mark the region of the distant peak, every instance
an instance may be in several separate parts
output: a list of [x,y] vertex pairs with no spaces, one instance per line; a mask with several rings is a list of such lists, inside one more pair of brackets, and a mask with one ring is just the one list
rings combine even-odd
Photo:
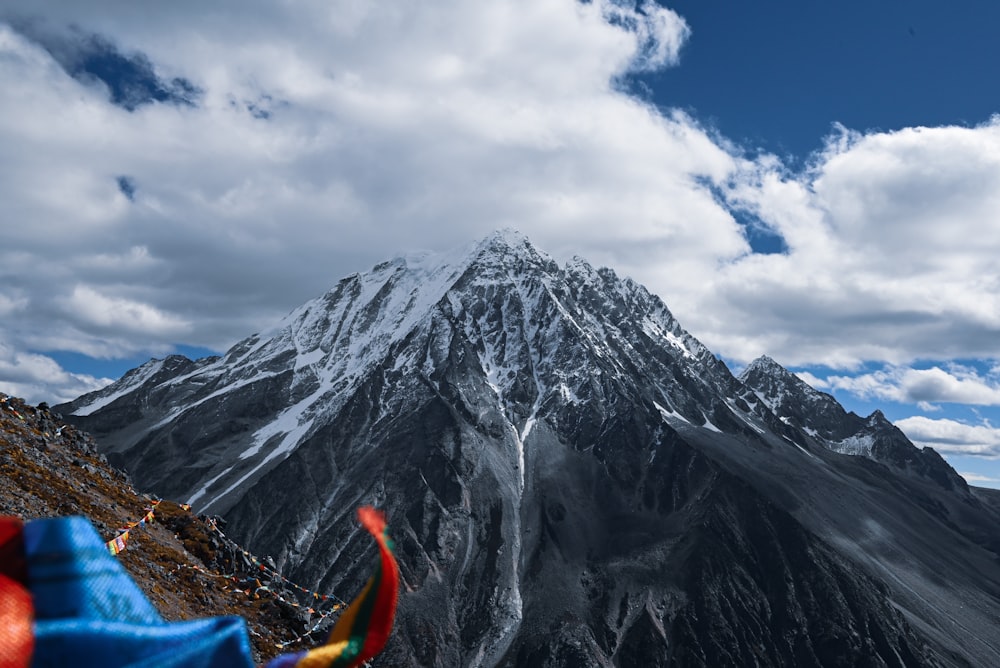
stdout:
[[472,252],[465,260],[480,268],[491,267],[520,268],[531,266],[546,272],[555,271],[558,267],[550,256],[533,245],[527,236],[511,228],[505,228],[491,234],[475,245]]
[[[739,377],[739,380],[755,388],[759,388],[768,384],[773,385],[778,385],[791,389],[796,389],[808,396],[814,397],[825,396],[829,397],[831,401],[836,401],[832,396],[817,389],[797,374],[784,367],[767,355],[762,355],[751,362]],[[881,415],[880,411],[875,412]]]
[[528,237],[524,234],[514,228],[506,227],[495,231],[483,239],[478,245],[479,250],[493,249],[504,250],[528,249],[535,250]]
[[583,274],[586,275],[596,275],[598,272],[592,265],[583,258],[578,255],[574,255],[570,260],[565,263],[565,269],[570,272]]
[[882,425],[892,424],[880,409],[875,409],[866,419],[866,421],[869,426],[884,426]]
[[792,375],[786,368],[781,365],[768,355],[761,355],[750,363],[741,375],[741,377],[745,377],[754,372],[758,372],[765,373],[769,375],[775,375],[776,373]]
[[740,381],[746,383],[756,390],[765,387],[781,387],[803,391],[811,395],[818,392],[798,376],[787,369],[767,355],[762,355],[751,362],[739,377]]

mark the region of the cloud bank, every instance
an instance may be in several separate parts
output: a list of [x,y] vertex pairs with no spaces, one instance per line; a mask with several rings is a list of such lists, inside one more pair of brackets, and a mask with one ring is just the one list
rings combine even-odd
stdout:
[[984,406],[1000,406],[1000,382],[994,377],[981,377],[975,369],[954,364],[948,372],[936,366],[927,369],[893,368],[855,376],[831,376],[826,379],[827,386],[836,389],[843,389],[863,398],[870,398],[905,403],[918,403],[926,406],[938,403],[957,403]]
[[919,358],[995,357],[1000,326],[1000,273],[993,259],[1000,250],[1000,228],[994,222],[1000,210],[1000,122],[996,117],[976,127],[909,128],[894,132],[860,134],[839,127],[803,174],[789,174],[763,160],[757,172],[745,171],[729,195],[734,206],[746,207],[787,243],[790,252],[783,255],[752,255],[726,265],[715,287],[713,309],[731,318],[734,311],[755,323],[757,336],[720,334],[723,347],[742,359],[761,349],[780,350],[787,363],[855,367],[862,359],[904,364]]
[[917,446],[930,447],[945,455],[972,455],[991,458],[1000,458],[1000,430],[987,423],[978,425],[971,425],[948,419],[930,419],[920,416],[897,420],[896,424]]
[[12,396],[29,397],[32,402],[48,401],[53,404],[72,400],[84,393],[96,390],[110,383],[112,379],[69,373],[62,369],[57,363],[47,356],[16,351],[0,342],[0,378],[4,379],[0,391]]

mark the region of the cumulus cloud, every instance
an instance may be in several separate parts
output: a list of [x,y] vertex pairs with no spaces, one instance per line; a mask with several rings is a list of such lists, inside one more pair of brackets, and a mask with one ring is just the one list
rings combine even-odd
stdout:
[[928,369],[895,367],[855,376],[830,376],[826,380],[830,387],[848,391],[862,398],[886,400],[903,403],[919,403],[923,409],[930,408],[935,403],[957,403],[990,406],[1000,405],[1000,384],[990,378],[983,378],[973,369],[954,364],[948,371],[935,366]]
[[9,316],[23,310],[28,305],[29,301],[25,296],[13,296],[0,292],[0,316]]
[[945,455],[973,455],[990,458],[1000,458],[1000,430],[991,426],[988,422],[978,425],[971,425],[949,419],[930,419],[920,415],[896,421],[896,426],[900,428],[914,444],[923,447],[928,446]]
[[56,361],[44,355],[28,353],[17,351],[0,341],[0,378],[4,378],[2,391],[10,395],[22,397],[31,404],[43,401],[54,403],[69,401],[85,393],[99,389],[111,383],[111,379],[94,377],[89,375],[66,373]]
[[610,23],[621,25],[637,36],[639,45],[630,65],[630,69],[637,71],[652,71],[678,62],[680,48],[690,35],[690,30],[685,21],[677,13],[650,0],[644,0],[638,4],[621,0],[600,0],[598,4],[602,7],[605,17]]
[[190,327],[189,323],[147,304],[119,297],[108,297],[88,286],[77,285],[63,303],[67,313],[84,323],[112,331],[127,332],[155,335],[162,338],[175,338],[186,333]]
[[821,363],[840,368],[856,366],[865,359],[904,364],[918,358],[994,357],[1000,326],[1000,274],[995,259],[1000,251],[1000,233],[995,223],[1000,206],[1000,119],[994,118],[976,127],[906,128],[898,131],[858,133],[839,126],[803,173],[789,173],[764,159],[739,172],[727,194],[729,205],[750,211],[788,244],[787,254],[747,256],[725,266],[712,289],[708,310],[749,323],[759,335],[746,338],[743,327],[728,335],[719,321],[709,324],[721,350],[739,359],[777,350],[790,364]]
[[818,377],[807,371],[798,371],[794,374],[814,389],[823,390],[830,387],[830,383],[825,379]]

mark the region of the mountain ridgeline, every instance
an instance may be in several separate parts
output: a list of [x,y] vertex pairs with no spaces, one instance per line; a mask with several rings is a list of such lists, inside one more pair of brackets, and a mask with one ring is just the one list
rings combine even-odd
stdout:
[[249,337],[218,358],[153,360],[104,389],[57,408],[96,437],[108,459],[129,471],[138,487],[225,517],[228,532],[259,554],[270,554],[288,577],[319,590],[354,589],[367,574],[370,546],[351,520],[356,506],[369,502],[387,510],[404,581],[396,630],[378,666],[882,666],[1000,665],[1000,505],[991,491],[971,488],[933,450],[916,448],[880,413],[860,418],[765,357],[753,362],[739,378],[680,326],[661,300],[636,283],[576,258],[562,267],[515,233],[503,232],[449,258],[429,255],[394,260],[341,280],[330,292],[297,308],[271,330]]

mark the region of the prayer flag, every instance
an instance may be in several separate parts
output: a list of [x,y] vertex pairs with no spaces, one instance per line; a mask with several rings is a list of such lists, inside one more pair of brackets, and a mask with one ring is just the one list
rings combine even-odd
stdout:
[[363,507],[358,510],[359,520],[378,542],[380,560],[375,572],[360,593],[341,615],[326,645],[303,653],[281,656],[269,663],[266,668],[356,668],[380,652],[386,644],[393,624],[398,594],[399,570],[392,550],[394,546],[388,534],[384,514],[370,507]]

